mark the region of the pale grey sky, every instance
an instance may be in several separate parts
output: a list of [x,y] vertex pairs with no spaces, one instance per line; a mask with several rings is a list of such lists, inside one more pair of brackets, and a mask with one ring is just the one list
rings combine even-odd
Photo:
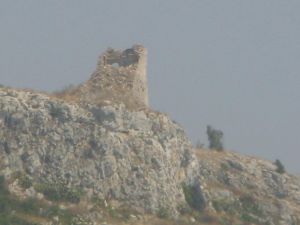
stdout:
[[17,87],[25,87],[50,91],[58,89],[70,83],[77,84],[89,78],[95,68],[98,55],[108,47],[125,48],[130,47],[135,43],[141,43],[149,49],[149,69],[150,100],[153,108],[168,113],[185,128],[189,136],[195,143],[197,139],[207,144],[205,130],[207,123],[225,132],[225,144],[228,149],[273,160],[278,157],[292,173],[300,173],[300,61],[300,0],[253,0],[249,1],[233,0],[125,0],[0,0],[0,83]]

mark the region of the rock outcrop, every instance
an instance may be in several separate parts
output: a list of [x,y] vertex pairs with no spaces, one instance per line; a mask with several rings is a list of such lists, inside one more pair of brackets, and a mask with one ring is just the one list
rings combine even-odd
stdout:
[[[267,161],[228,152],[218,152],[203,150],[194,150],[181,127],[172,121],[164,114],[151,111],[130,111],[123,105],[100,106],[89,104],[84,107],[38,93],[0,88],[0,173],[10,180],[14,179],[15,174],[24,174],[33,186],[23,192],[24,196],[43,198],[42,189],[36,188],[44,185],[81,190],[81,197],[91,200],[95,197],[115,206],[129,206],[142,213],[157,213],[162,210],[167,211],[168,215],[176,217],[187,207],[222,218],[237,218],[233,221],[251,221],[255,224],[283,224],[287,225],[300,224],[300,179],[294,176],[276,173],[276,166]],[[11,192],[19,194],[15,183],[11,183]],[[75,203],[80,199],[68,199]],[[192,196],[192,203],[188,196]]]
[[34,183],[54,185],[58,183],[67,186],[80,188],[86,193],[96,196],[107,201],[116,200],[142,211],[155,213],[162,208],[167,208],[174,216],[177,212],[176,206],[185,201],[181,185],[186,178],[188,167],[197,161],[191,156],[191,145],[181,127],[174,123],[164,114],[148,111],[138,111],[130,112],[123,105],[98,107],[92,104],[84,108],[51,98],[41,94],[20,91],[0,89],[0,172],[8,178],[17,172],[26,173]]
[[199,178],[198,183],[200,183],[202,192],[208,209],[214,211],[236,218],[256,224],[276,224],[285,225],[300,224],[300,179],[298,177],[284,173],[282,174],[278,173],[276,165],[268,161],[253,157],[245,156],[231,152],[220,152],[200,150],[198,149],[195,153],[199,161]]

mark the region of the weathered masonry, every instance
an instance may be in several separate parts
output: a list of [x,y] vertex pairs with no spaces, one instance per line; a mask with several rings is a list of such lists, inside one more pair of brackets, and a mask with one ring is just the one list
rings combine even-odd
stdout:
[[109,48],[106,52],[101,55],[98,62],[96,70],[92,75],[92,76],[81,88],[81,100],[88,102],[92,102],[99,103],[103,102],[118,103],[124,103],[127,107],[134,108],[143,108],[149,106],[147,76],[147,49],[140,45],[134,45],[133,47],[123,51]]

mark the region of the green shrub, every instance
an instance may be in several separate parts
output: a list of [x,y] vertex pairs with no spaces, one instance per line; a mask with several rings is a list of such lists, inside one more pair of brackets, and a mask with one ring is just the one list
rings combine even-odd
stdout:
[[20,211],[24,212],[25,213],[33,214],[37,213],[42,206],[38,201],[38,200],[33,198],[29,198],[19,202],[17,207],[16,208]]
[[[61,209],[57,206],[50,206],[34,198],[22,200],[19,199],[14,196],[10,195],[5,184],[5,180],[3,176],[0,176],[0,225],[38,225],[33,223],[28,222],[23,219],[18,217],[18,214],[32,215],[49,219],[53,218],[54,216],[58,216],[60,221],[62,225],[74,225],[74,223],[72,222],[75,215],[68,210]],[[13,177],[19,179],[23,175],[19,173],[15,173]]]
[[227,218],[223,217],[219,219],[219,223],[222,225],[232,225],[233,224],[232,221]]
[[276,172],[280,173],[281,174],[285,173],[286,172],[285,169],[284,165],[282,164],[280,160],[276,159],[275,163],[273,164],[275,164],[277,168],[276,167]]
[[160,218],[164,219],[169,218],[170,214],[169,216],[169,212],[168,209],[164,207],[160,207],[158,211],[157,212],[157,216]]
[[38,205],[31,200],[19,200],[16,198],[10,195],[7,189],[5,184],[5,180],[4,176],[0,176],[0,225],[34,225],[36,224],[29,223],[17,217],[16,215],[12,214],[13,211],[25,213],[30,212],[36,212],[37,208],[35,207]]
[[232,215],[237,213],[239,209],[239,206],[237,201],[230,201],[225,199],[221,199],[219,200],[215,200],[212,202],[213,206],[216,210],[220,212],[221,211],[226,212],[228,214]]
[[25,189],[26,189],[30,188],[33,184],[32,179],[27,175],[23,172],[19,171],[16,171],[12,173],[12,179],[14,180],[18,179],[18,182],[19,186]]
[[0,225],[37,225],[39,224],[31,223],[30,223],[21,219],[14,215],[8,214],[4,214],[0,213]]
[[4,194],[4,195],[8,193],[8,192],[5,186],[5,180],[4,176],[0,176],[0,196]]
[[134,211],[129,208],[131,207],[121,207],[123,208],[118,208],[118,211],[117,209],[119,216],[120,214],[120,217],[126,221],[129,220],[131,215],[135,213],[136,212],[132,212]]
[[224,171],[226,171],[230,169],[230,167],[228,163],[226,163],[222,162],[220,165],[221,169]]
[[19,177],[19,179],[18,183],[22,188],[26,189],[30,188],[33,184],[31,179],[27,176],[25,175],[23,175]]
[[177,210],[181,213],[180,214],[184,215],[187,214],[192,214],[193,211],[191,207],[186,203],[185,204],[181,204],[177,206]]
[[253,224],[258,224],[259,222],[259,220],[251,215],[244,213],[243,213],[240,218],[242,221]]
[[108,214],[113,218],[117,218],[118,216],[117,210],[113,207],[110,205],[108,205],[107,210]]
[[93,195],[91,199],[91,201],[94,205],[95,206],[99,208],[103,208],[106,207],[105,202],[105,200],[100,198],[96,195]]
[[45,183],[41,184],[35,185],[35,189],[39,192],[43,193],[48,200],[55,201],[66,201],[72,203],[79,203],[80,201],[80,197],[83,195],[82,190],[74,188],[69,188],[62,184],[54,184],[48,183]]
[[250,213],[256,215],[262,215],[262,212],[256,200],[256,199],[249,195],[244,195],[239,198],[240,203],[241,201],[242,207],[243,212],[248,213]]
[[188,203],[191,208],[198,210],[202,210],[204,207],[204,202],[203,197],[201,193],[201,192],[197,186],[193,186],[184,184],[182,186],[186,202]]
[[59,206],[55,205],[54,206],[46,207],[43,211],[43,212],[41,216],[48,218],[52,218],[56,216],[59,217],[60,224],[65,225],[76,225],[73,221],[76,216],[77,215],[69,210],[64,209],[60,209]]
[[53,218],[54,216],[58,216],[59,218],[59,219],[63,225],[74,225],[73,220],[76,215],[68,210],[58,208],[60,207],[56,205],[49,207],[44,211],[43,216],[47,217],[48,218]]
[[50,115],[54,118],[60,119],[60,118],[64,116],[64,112],[63,109],[56,106],[52,106],[50,109]]
[[223,136],[223,132],[219,130],[217,130],[211,127],[212,126],[207,126],[207,130],[206,131],[208,138],[209,143],[209,147],[210,149],[214,149],[220,151],[224,150],[223,149],[223,141],[222,143]]

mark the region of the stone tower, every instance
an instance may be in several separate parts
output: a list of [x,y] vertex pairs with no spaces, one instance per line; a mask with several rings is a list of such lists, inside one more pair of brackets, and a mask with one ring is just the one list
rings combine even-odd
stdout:
[[103,102],[118,103],[123,103],[130,108],[144,108],[149,106],[147,76],[147,49],[140,45],[134,45],[133,47],[123,51],[110,48],[100,56],[96,70],[88,81],[81,87],[81,100],[87,102],[99,103]]

